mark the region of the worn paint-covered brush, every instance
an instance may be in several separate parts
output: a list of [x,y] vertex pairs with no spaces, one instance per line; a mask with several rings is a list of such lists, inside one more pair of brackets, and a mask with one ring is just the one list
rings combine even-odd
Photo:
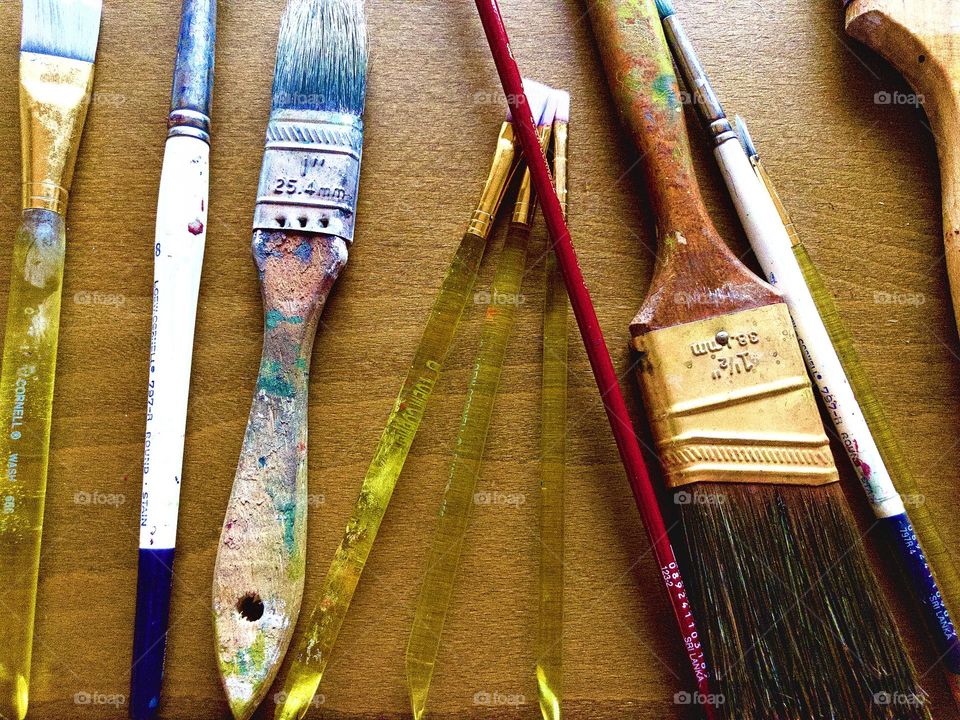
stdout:
[[[512,218],[498,261],[481,332],[480,346],[477,352],[446,485],[440,505],[440,511],[418,596],[405,658],[408,689],[414,720],[423,718],[440,647],[443,628],[455,584],[461,553],[482,464],[488,431],[498,390],[508,343],[515,323],[519,297],[525,272],[529,240],[536,207],[529,172],[523,172]],[[531,97],[543,93],[549,98],[537,124],[542,146],[546,147],[549,142],[559,96],[556,91],[541,85],[527,82],[524,89]]]
[[322,679],[343,623],[395,488],[451,349],[463,314],[472,292],[493,225],[516,164],[516,148],[513,124],[509,113],[501,128],[494,156],[476,208],[441,285],[408,372],[388,419],[362,483],[360,493],[343,538],[334,557],[287,676],[275,715],[276,720],[301,720],[309,710]]
[[218,551],[213,584],[213,612],[218,665],[231,709],[237,720],[248,719],[267,692],[290,641],[300,608],[304,581],[307,508],[307,398],[311,352],[321,312],[337,278],[346,263],[354,232],[362,147],[367,51],[362,0],[290,0],[282,18],[273,90],[273,102],[254,218],[253,250],[263,295],[265,335],[258,381]]
[[140,541],[136,615],[131,671],[130,714],[136,720],[154,717],[159,707],[168,625],[194,333],[207,224],[209,184],[210,118],[214,63],[216,0],[184,0],[158,203],[154,246],[153,318],[140,521]]
[[65,218],[76,159],[92,91],[102,6],[101,0],[24,0],[19,74],[23,181],[21,224],[15,237],[0,381],[0,428],[0,462],[5,470],[0,485],[0,602],[5,609],[0,620],[0,718],[20,720],[27,712],[38,573],[49,451],[49,444],[66,241]]
[[[671,58],[654,0],[604,0],[591,6],[593,24],[614,97],[640,149],[661,244],[651,289],[631,328],[639,355],[639,378],[665,475],[677,506],[690,557],[692,603],[704,630],[708,657],[716,675],[717,716],[739,720],[795,718],[917,719],[930,717],[917,677],[872,572],[845,500],[788,310],[780,295],[741,264],[719,237],[702,202],[693,169]],[[734,134],[729,124],[718,123],[716,133]]]

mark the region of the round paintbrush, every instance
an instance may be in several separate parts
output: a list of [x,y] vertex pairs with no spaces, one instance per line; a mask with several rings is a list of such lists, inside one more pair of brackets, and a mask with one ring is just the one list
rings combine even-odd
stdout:
[[604,0],[591,5],[591,16],[613,93],[642,156],[661,245],[651,289],[631,328],[640,358],[640,380],[667,481],[678,509],[690,556],[691,599],[706,636],[707,657],[715,671],[718,716],[740,720],[796,718],[929,718],[924,695],[861,546],[860,537],[847,508],[790,317],[780,295],[743,266],[722,242],[704,207],[694,175],[675,75],[653,0]]

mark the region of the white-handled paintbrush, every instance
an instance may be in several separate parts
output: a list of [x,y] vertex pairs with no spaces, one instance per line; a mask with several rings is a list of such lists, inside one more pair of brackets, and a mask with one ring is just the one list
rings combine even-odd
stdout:
[[131,673],[130,713],[134,720],[154,717],[159,705],[167,632],[196,314],[207,225],[209,184],[210,112],[214,66],[216,0],[184,0],[156,221],[154,255],[153,311],[140,521],[140,541],[136,615]]

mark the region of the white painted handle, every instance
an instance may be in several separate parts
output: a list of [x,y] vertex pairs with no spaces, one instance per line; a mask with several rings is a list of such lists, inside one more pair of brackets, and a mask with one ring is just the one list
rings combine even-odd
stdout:
[[843,443],[877,517],[890,517],[904,512],[904,505],[886,468],[807,285],[793,251],[789,237],[775,204],[757,176],[739,142],[734,137],[714,149],[716,158],[751,245],[769,281],[783,294],[790,311],[812,381],[817,388],[840,439]]
[[209,180],[209,146],[199,139],[182,136],[167,139],[159,194],[154,252],[153,315],[140,529],[140,548],[169,549],[175,546],[184,442],[196,313],[206,233]]

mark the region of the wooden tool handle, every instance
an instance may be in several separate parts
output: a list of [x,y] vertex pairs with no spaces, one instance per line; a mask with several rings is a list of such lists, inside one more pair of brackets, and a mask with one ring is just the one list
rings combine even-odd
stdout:
[[960,4],[953,0],[925,0],[914,2],[899,0],[857,0],[849,5],[846,17],[847,33],[869,46],[898,68],[914,88],[927,114],[937,143],[941,170],[946,261],[955,315],[960,328]]
[[[221,536],[214,578],[213,600],[218,656],[225,684],[248,685],[251,693],[266,693],[292,636],[303,591],[307,504],[307,408],[309,367],[314,336],[327,297],[347,259],[347,245],[339,237],[258,230],[254,235],[253,250],[260,276],[264,306],[265,336],[257,387]],[[232,688],[229,698],[243,696]],[[244,705],[255,708],[258,702]]]
[[636,334],[738,310],[758,307],[780,301],[778,294],[741,264],[718,234],[704,206],[693,167],[679,93],[670,55],[653,0],[602,0],[591,4],[591,19],[612,92],[625,124],[632,134],[643,161],[651,203],[657,219],[660,247],[650,293],[630,329]]

